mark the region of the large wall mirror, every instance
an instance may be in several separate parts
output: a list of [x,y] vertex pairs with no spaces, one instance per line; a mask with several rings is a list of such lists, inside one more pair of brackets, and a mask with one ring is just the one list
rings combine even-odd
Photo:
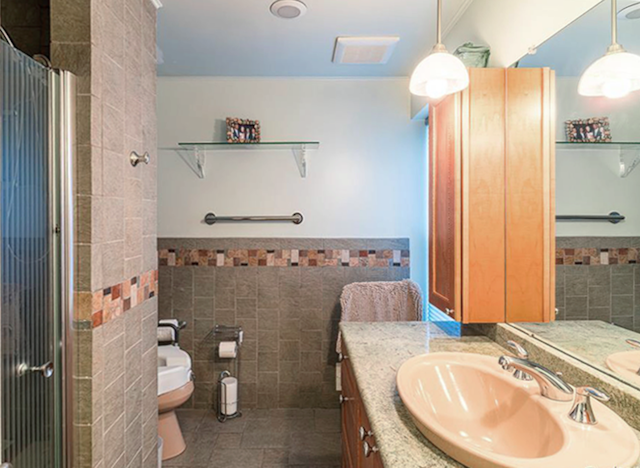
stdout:
[[[522,67],[550,67],[557,72],[556,211],[559,217],[556,224],[557,317],[555,322],[547,324],[518,324],[514,325],[529,334],[640,390],[640,239],[640,90],[616,99],[584,97],[578,93],[579,78],[588,66],[604,54],[611,41],[610,2],[604,1],[513,66]],[[640,55],[640,2],[619,0],[618,5],[618,41],[630,52]]]

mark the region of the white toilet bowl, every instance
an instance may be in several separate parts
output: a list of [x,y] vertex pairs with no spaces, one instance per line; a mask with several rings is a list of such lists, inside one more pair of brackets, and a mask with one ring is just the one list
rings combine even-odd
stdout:
[[163,447],[162,460],[167,460],[178,456],[187,448],[174,410],[189,400],[194,390],[191,369],[192,365],[190,355],[176,346],[158,346],[158,405],[159,409],[158,432],[163,441]]

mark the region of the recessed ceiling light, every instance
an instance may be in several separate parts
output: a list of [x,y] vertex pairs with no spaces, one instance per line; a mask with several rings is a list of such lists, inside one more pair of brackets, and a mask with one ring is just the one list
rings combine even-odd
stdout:
[[293,19],[298,18],[302,16],[307,12],[307,8],[305,4],[298,0],[278,0],[271,5],[270,10],[273,15],[279,18],[286,19]]
[[626,7],[621,9],[618,13],[618,18],[622,20],[635,20],[640,19],[640,2],[636,2]]

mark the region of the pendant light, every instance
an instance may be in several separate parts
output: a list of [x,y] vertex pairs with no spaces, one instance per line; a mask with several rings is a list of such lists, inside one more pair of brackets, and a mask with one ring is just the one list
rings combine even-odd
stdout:
[[617,41],[617,0],[611,0],[611,22],[612,42],[604,56],[589,66],[580,79],[578,87],[578,93],[583,96],[603,96],[609,98],[621,98],[633,91],[640,89],[640,56],[627,52]]
[[433,99],[438,99],[467,88],[469,81],[468,71],[462,61],[448,52],[441,40],[441,20],[442,0],[437,0],[437,42],[428,56],[419,63],[412,75],[410,83],[410,90],[413,95],[424,96]]

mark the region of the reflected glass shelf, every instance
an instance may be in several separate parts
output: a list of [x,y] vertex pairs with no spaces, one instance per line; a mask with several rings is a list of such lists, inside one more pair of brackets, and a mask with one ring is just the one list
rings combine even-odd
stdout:
[[563,150],[574,150],[578,151],[591,150],[631,150],[640,149],[640,142],[575,142],[559,141],[555,144]]
[[564,151],[577,153],[578,152],[598,152],[609,151],[613,154],[617,155],[619,159],[619,174],[622,179],[628,177],[635,168],[640,165],[640,142],[577,142],[557,141],[556,148],[559,153]]
[[293,155],[301,177],[305,179],[307,175],[308,157],[307,151],[317,150],[321,144],[316,141],[276,141],[253,143],[231,143],[224,141],[219,142],[186,142],[178,143],[178,148],[173,148],[200,179],[205,177],[206,154],[217,152],[238,151],[290,151]]
[[178,143],[181,148],[194,150],[198,149],[206,151],[210,150],[214,151],[239,150],[295,150],[304,149],[311,150],[318,149],[320,143],[316,141],[276,141],[272,142],[246,143],[211,142],[190,142]]

